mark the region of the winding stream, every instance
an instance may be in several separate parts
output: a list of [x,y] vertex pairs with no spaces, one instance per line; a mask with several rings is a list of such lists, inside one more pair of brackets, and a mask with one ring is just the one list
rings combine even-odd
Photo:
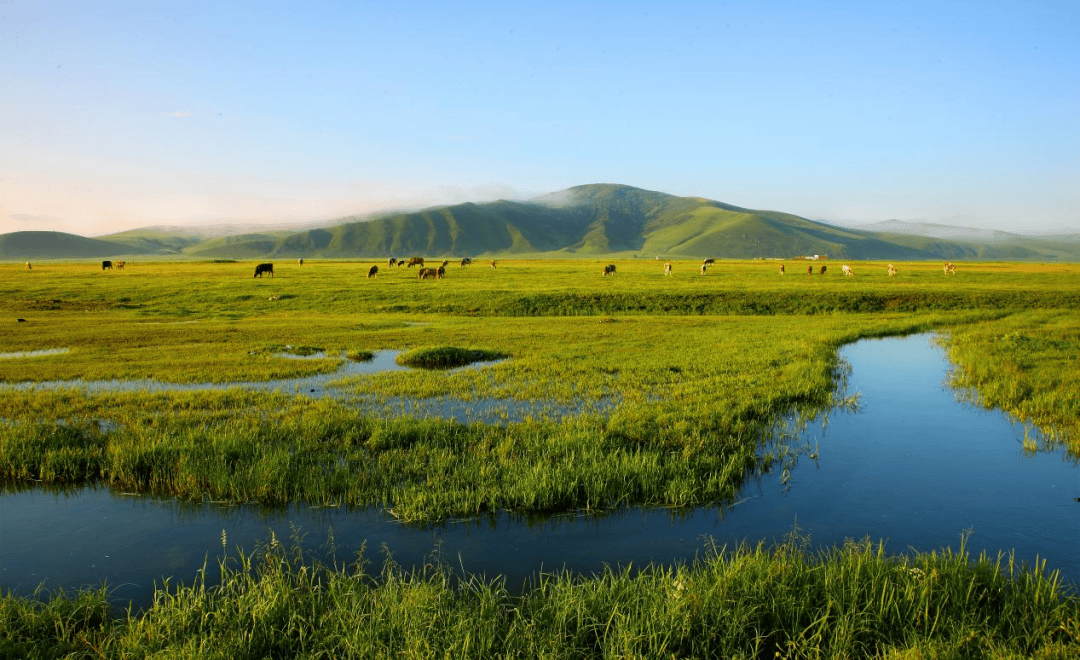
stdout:
[[968,551],[1015,551],[1017,560],[1032,562],[1037,556],[1075,585],[1080,582],[1080,471],[1062,452],[1024,452],[1024,430],[1001,412],[983,410],[961,401],[945,384],[950,366],[930,334],[859,342],[843,348],[840,355],[852,366],[847,389],[861,394],[858,412],[829,415],[828,425],[812,424],[800,440],[818,448],[816,461],[803,456],[788,480],[774,473],[749,484],[733,507],[679,511],[631,509],[598,519],[566,515],[532,523],[507,516],[420,528],[401,525],[382,512],[294,506],[283,512],[247,506],[194,505],[87,488],[59,494],[36,490],[0,495],[0,589],[29,594],[40,582],[51,588],[110,583],[116,600],[148,606],[154,583],[170,576],[172,582],[191,580],[207,558],[213,576],[224,530],[230,551],[268,540],[271,529],[284,544],[296,529],[313,549],[325,542],[332,527],[339,558],[349,559],[362,542],[377,568],[384,543],[399,564],[421,565],[437,546],[446,560],[473,573],[507,576],[507,586],[514,591],[538,570],[553,571],[563,567],[589,574],[605,566],[691,560],[709,536],[719,544],[778,539],[796,527],[815,544],[834,545],[850,538],[885,539],[890,553],[957,547],[962,534],[969,534]]

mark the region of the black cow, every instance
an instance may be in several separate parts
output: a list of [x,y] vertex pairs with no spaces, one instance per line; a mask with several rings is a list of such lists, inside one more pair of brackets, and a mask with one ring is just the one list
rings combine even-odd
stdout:
[[113,269],[113,264],[111,260],[103,260],[102,263],[102,269],[103,271],[107,269]]
[[254,273],[253,277],[262,277],[264,273],[268,273],[272,277],[274,276],[273,263],[263,263],[257,265]]
[[466,257],[461,260],[460,265],[462,267],[473,264],[472,263],[472,259],[468,257]]
[[372,265],[369,269],[367,276],[369,278],[375,278],[379,270],[377,265]]
[[610,274],[610,275],[614,276],[616,272],[616,266],[613,264],[607,265],[603,268],[603,276],[605,277]]

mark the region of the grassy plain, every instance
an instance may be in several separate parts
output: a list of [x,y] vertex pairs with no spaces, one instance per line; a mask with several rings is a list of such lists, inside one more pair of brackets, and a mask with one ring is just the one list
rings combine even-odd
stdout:
[[[935,329],[946,332],[960,385],[977,388],[984,401],[1056,429],[1052,446],[1076,447],[1079,266],[1070,264],[959,264],[956,276],[945,276],[938,264],[898,263],[899,276],[888,278],[885,263],[851,263],[857,276],[805,274],[806,262],[789,262],[783,277],[776,262],[719,262],[702,277],[695,262],[676,261],[671,278],[652,260],[500,261],[496,266],[449,267],[446,279],[417,281],[414,269],[396,268],[367,279],[368,262],[279,263],[275,278],[252,279],[254,263],[130,263],[123,272],[102,272],[93,264],[0,265],[0,353],[68,348],[65,354],[0,358],[0,383],[148,378],[174,383],[266,381],[335,371],[343,353],[457,347],[510,357],[481,370],[387,372],[341,384],[366,401],[421,398],[549,402],[553,413],[505,424],[455,422],[359,411],[342,400],[232,390],[87,395],[78,389],[19,389],[0,396],[0,477],[8,486],[105,482],[117,488],[216,500],[381,506],[407,522],[508,511],[532,513],[647,505],[675,507],[729,502],[748,474],[788,466],[799,450],[785,445],[778,421],[849,403],[835,389],[844,376],[835,349],[855,339]],[[553,655],[694,655],[710,650],[745,657],[772,657],[774,647],[788,657],[964,657],[974,647],[988,655],[1066,657],[1078,649],[1076,605],[1055,582],[1026,573],[959,605],[960,619],[946,619],[910,585],[913,568],[865,550],[816,559],[799,552],[803,576],[838,571],[832,583],[856,592],[864,582],[911,593],[900,600],[871,588],[862,601],[829,596],[773,610],[777,595],[811,583],[774,581],[791,570],[785,555],[758,551],[714,558],[695,572],[748,571],[743,593],[725,582],[681,581],[675,573],[554,579],[517,602],[493,585],[393,574],[360,589],[364,598],[405,598],[417,618],[415,631],[386,627],[376,640],[351,639],[342,647],[418,656],[466,644],[463,655],[494,649],[554,648]],[[190,623],[207,611],[241,611],[243,603],[308,603],[281,610],[290,616],[344,608],[355,580],[320,572],[318,590],[304,583],[319,571],[294,567],[279,574],[234,574],[236,589],[182,598],[205,599],[169,615]],[[673,616],[672,590],[692,596],[702,617],[735,617],[757,627],[753,642],[681,625],[698,619]],[[122,626],[150,626],[151,617],[122,623],[98,616],[84,636],[111,647],[110,655],[138,654],[123,639],[174,639],[164,632],[133,633]],[[477,638],[455,617],[479,607],[491,609],[494,628]],[[948,575],[957,592],[980,583],[984,570],[964,559]],[[1013,625],[1032,626],[1028,641],[985,625],[1015,611]],[[271,652],[267,639],[224,644],[256,658]],[[226,624],[221,632],[194,627],[203,641],[240,632]],[[281,353],[324,349],[324,359],[294,360]],[[745,608],[744,613],[700,608],[711,599]],[[1036,586],[1013,600],[991,595],[1025,584]],[[13,618],[27,623],[48,608],[29,605]],[[464,637],[425,636],[448,625]],[[206,651],[175,640],[181,655]],[[600,276],[605,263],[617,263],[616,277]],[[11,613],[24,605],[8,597],[1,606]],[[849,633],[824,637],[825,624]]]

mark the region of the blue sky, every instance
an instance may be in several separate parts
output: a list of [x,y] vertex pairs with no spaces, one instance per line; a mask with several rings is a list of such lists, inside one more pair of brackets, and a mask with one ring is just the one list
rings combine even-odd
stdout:
[[96,235],[152,224],[262,222],[269,224],[327,218],[388,208],[527,197],[581,184],[607,182],[835,221],[870,222],[894,218],[1025,232],[1080,226],[1080,2],[471,2],[228,2],[0,0],[0,233],[37,228]]

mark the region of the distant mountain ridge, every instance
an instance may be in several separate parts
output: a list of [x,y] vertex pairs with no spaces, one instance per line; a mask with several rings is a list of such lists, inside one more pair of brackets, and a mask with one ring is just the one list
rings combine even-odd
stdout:
[[[194,258],[270,259],[275,258],[385,258],[391,256],[509,256],[514,255],[583,256],[617,254],[672,258],[786,258],[825,254],[831,258],[917,260],[929,259],[1044,260],[1080,260],[1080,237],[1027,237],[1008,233],[973,230],[959,238],[929,231],[919,234],[897,221],[882,223],[878,230],[838,226],[776,211],[748,209],[699,197],[681,197],[618,184],[589,184],[523,201],[502,200],[480,204],[466,203],[363,218],[347,217],[302,231],[276,230],[213,237],[174,228],[138,230],[84,240],[88,257],[115,254],[179,255]],[[0,236],[0,258],[24,258],[19,247],[27,244],[20,234],[50,232],[18,232]],[[55,258],[77,257],[73,239],[56,240]],[[101,243],[118,246],[109,251]]]

